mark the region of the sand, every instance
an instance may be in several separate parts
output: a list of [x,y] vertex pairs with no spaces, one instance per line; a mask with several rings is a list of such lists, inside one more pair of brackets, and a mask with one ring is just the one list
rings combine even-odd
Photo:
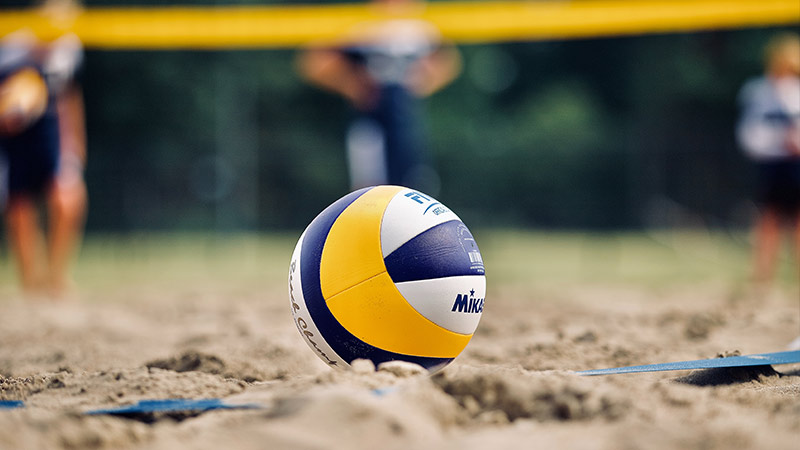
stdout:
[[[585,449],[782,449],[797,448],[800,431],[800,365],[732,371],[670,372],[591,377],[576,376],[575,370],[698,359],[724,354],[749,354],[785,350],[800,328],[796,287],[758,298],[734,293],[728,287],[709,284],[657,288],[591,285],[536,288],[491,286],[481,324],[468,348],[447,369],[432,375],[406,364],[389,364],[376,371],[369,361],[359,362],[352,371],[331,370],[313,355],[293,326],[284,284],[257,289],[226,286],[204,287],[176,282],[173,286],[145,287],[88,293],[60,303],[22,298],[8,290],[0,299],[0,400],[24,400],[25,408],[0,411],[0,448],[113,449],[123,448],[360,449],[441,449],[534,448]],[[258,403],[261,409],[209,411],[201,414],[155,414],[130,418],[84,414],[90,410],[127,405],[143,399],[223,398],[232,403]]]

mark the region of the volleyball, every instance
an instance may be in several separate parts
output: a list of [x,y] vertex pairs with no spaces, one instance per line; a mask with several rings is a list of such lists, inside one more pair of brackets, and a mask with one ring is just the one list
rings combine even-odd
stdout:
[[289,271],[289,294],[293,319],[302,337],[318,357],[331,366],[346,369],[355,359],[369,359],[375,364],[396,360],[412,362],[434,371],[450,363],[468,344],[482,316],[486,289],[485,270],[480,252],[471,232],[454,212],[428,195],[401,186],[374,186],[355,191],[341,198],[320,213],[303,232],[292,254]]
[[44,80],[38,72],[31,68],[23,68],[4,79],[0,85],[0,134],[8,136],[17,134],[23,131],[30,125],[40,118],[45,111],[48,99],[48,91]]

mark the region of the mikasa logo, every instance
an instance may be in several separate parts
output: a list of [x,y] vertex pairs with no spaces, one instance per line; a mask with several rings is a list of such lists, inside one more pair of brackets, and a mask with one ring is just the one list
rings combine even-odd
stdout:
[[478,313],[482,313],[484,305],[484,298],[474,298],[475,289],[471,289],[469,296],[466,294],[458,294],[452,307],[451,312]]

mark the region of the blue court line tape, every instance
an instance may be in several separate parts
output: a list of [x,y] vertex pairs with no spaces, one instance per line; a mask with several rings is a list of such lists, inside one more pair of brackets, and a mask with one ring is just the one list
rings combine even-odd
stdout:
[[221,409],[258,409],[264,407],[261,405],[250,403],[239,404],[235,403],[229,403],[217,398],[209,399],[171,399],[149,400],[142,400],[134,404],[115,408],[99,409],[88,411],[85,414],[92,415],[118,415],[148,413],[167,412],[206,411]]
[[387,387],[372,389],[371,393],[377,397],[381,397],[394,393],[398,391],[398,388],[395,386],[391,386]]
[[0,409],[11,409],[20,408],[24,407],[24,403],[23,401],[13,400],[3,400],[1,401],[0,402]]
[[800,363],[800,350],[789,351],[720,358],[716,358],[688,361],[634,366],[604,369],[588,370],[576,372],[577,374],[586,376],[616,374],[684,370],[691,370],[715,368],[724,368],[771,365]]

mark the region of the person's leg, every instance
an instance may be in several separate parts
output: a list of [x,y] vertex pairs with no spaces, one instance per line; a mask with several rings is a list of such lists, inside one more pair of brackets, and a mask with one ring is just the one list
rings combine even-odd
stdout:
[[73,84],[66,89],[58,99],[57,108],[58,113],[57,130],[52,136],[57,136],[57,146],[51,142],[51,148],[58,150],[52,154],[58,158],[58,168],[47,194],[49,226],[48,231],[48,251],[49,271],[48,282],[52,294],[58,296],[64,293],[69,288],[71,283],[69,270],[74,254],[79,247],[83,235],[87,206],[87,192],[83,176],[83,171],[86,158],[86,140],[84,120],[85,116],[82,95],[79,87]]
[[369,186],[388,184],[385,135],[379,123],[370,119],[363,118],[355,120],[348,130],[347,137],[347,159],[352,191],[358,189]]
[[8,238],[11,250],[18,264],[18,271],[23,291],[32,292],[42,287],[44,269],[43,265],[44,247],[44,237],[39,223],[39,219],[35,201],[27,196],[12,196],[9,200],[6,211],[6,218]]
[[80,174],[76,173],[65,177],[62,173],[48,193],[49,228],[48,233],[49,286],[53,294],[59,295],[69,288],[70,282],[69,269],[75,250],[79,247],[82,236],[87,206],[87,197],[85,185]]
[[795,233],[794,231],[795,257],[795,262],[797,269],[798,279],[800,279],[800,211],[795,217],[794,227]]
[[773,276],[780,245],[781,233],[781,224],[779,212],[772,208],[764,208],[756,226],[756,230],[754,256],[754,282],[766,284],[770,282]]

